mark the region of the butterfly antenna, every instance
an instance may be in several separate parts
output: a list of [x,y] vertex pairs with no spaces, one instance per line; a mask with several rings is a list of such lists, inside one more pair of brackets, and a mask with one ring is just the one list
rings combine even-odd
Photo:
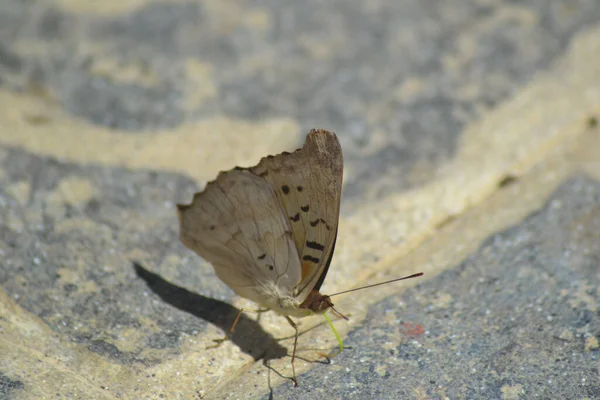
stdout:
[[419,273],[413,274],[412,275],[394,279],[378,283],[351,289],[336,293],[327,296],[331,297],[343,294],[360,290],[374,287],[399,281],[418,277],[423,275],[423,271]]

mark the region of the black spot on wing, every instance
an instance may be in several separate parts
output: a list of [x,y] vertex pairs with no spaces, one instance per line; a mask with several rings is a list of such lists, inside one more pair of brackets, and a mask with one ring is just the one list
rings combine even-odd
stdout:
[[316,258],[309,255],[304,255],[302,259],[305,261],[309,261],[314,263],[317,264],[319,263],[319,258]]
[[309,205],[304,205],[306,206],[301,206],[301,210],[304,212],[308,212],[310,208]]
[[299,213],[296,213],[294,216],[290,217],[290,220],[294,222],[296,222],[300,220],[300,217]]
[[215,229],[215,225],[210,225],[209,227],[209,231],[210,229],[211,231]]
[[298,192],[302,192],[303,191],[303,187],[301,186],[297,186],[297,190]]
[[268,265],[266,266],[270,269],[269,270],[273,271],[274,270],[274,266],[272,265]]
[[261,260],[265,259],[266,255],[267,254],[263,254],[257,257],[259,258],[257,259]]
[[329,230],[333,229],[327,224],[325,220],[321,218],[320,221],[322,223],[326,225],[326,229]]
[[289,186],[285,185],[284,184],[281,188],[284,194],[288,194],[290,190]]
[[313,221],[310,221],[310,225],[313,227],[317,226],[320,221],[321,220],[317,219]]
[[306,241],[306,246],[312,249],[313,249],[321,251],[325,250],[323,245],[313,241]]

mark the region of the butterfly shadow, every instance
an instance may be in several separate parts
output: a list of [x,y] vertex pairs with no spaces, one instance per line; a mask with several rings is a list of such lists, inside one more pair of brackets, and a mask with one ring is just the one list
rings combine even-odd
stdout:
[[[240,311],[239,309],[225,302],[188,291],[165,280],[159,275],[147,270],[140,263],[133,261],[133,267],[138,277],[145,281],[148,287],[164,301],[176,308],[217,326],[224,332],[229,331],[233,322]],[[259,323],[242,313],[234,333],[228,338],[245,353],[253,357],[255,361],[262,360],[264,364],[273,359],[285,358],[288,353],[286,348],[280,345],[276,339],[268,333],[264,331]]]

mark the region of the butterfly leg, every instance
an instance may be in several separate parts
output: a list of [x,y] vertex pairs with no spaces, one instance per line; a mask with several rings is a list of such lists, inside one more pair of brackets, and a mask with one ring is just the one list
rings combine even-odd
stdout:
[[213,341],[217,343],[216,344],[205,347],[208,349],[216,348],[218,347],[224,342],[228,340],[230,336],[235,330],[236,326],[238,323],[243,312],[252,312],[259,313],[259,314],[263,312],[268,311],[268,309],[262,310],[258,310],[240,309],[236,316],[233,323],[231,327],[224,337],[220,339],[213,339]]
[[271,310],[267,308],[263,309],[259,309],[255,311],[257,313],[257,317],[256,321],[259,322],[262,314],[263,313]]
[[294,386],[297,387],[298,385],[296,376],[294,363],[295,359],[296,352],[297,346],[298,332],[298,328],[297,324],[292,321],[288,316],[285,316],[285,317],[289,323],[295,330],[294,344],[293,346],[292,359],[291,363],[292,369]]

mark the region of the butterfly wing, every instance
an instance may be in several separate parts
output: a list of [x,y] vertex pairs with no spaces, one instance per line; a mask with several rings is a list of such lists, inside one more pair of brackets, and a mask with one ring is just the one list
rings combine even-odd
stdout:
[[302,303],[313,289],[319,289],[324,279],[333,254],[337,232],[343,167],[343,159],[340,145],[335,134],[324,130],[312,130],[307,136],[304,146],[296,151],[263,158],[257,166],[249,168],[237,168],[220,174],[215,181],[208,183],[204,191],[196,194],[191,205],[179,205],[180,238],[186,246],[211,263],[220,279],[241,296],[285,313],[290,312],[277,307],[283,297],[293,298],[296,305]]
[[258,165],[249,170],[270,183],[285,212],[292,229],[295,244],[301,263],[301,279],[293,294],[302,302],[314,288],[318,291],[323,282],[333,255],[337,233],[340,204],[343,167],[343,157],[341,147],[335,133],[323,130],[312,130],[307,136],[304,146],[292,153],[284,153],[263,158]]
[[208,183],[204,191],[196,194],[191,205],[178,205],[180,224],[180,238],[186,246],[211,263],[220,279],[230,287],[239,295],[260,304],[275,308],[280,296],[291,295],[292,289],[301,281],[301,268],[289,221],[281,206],[273,187],[261,177],[245,169],[237,168],[230,171],[220,173],[215,181]]

